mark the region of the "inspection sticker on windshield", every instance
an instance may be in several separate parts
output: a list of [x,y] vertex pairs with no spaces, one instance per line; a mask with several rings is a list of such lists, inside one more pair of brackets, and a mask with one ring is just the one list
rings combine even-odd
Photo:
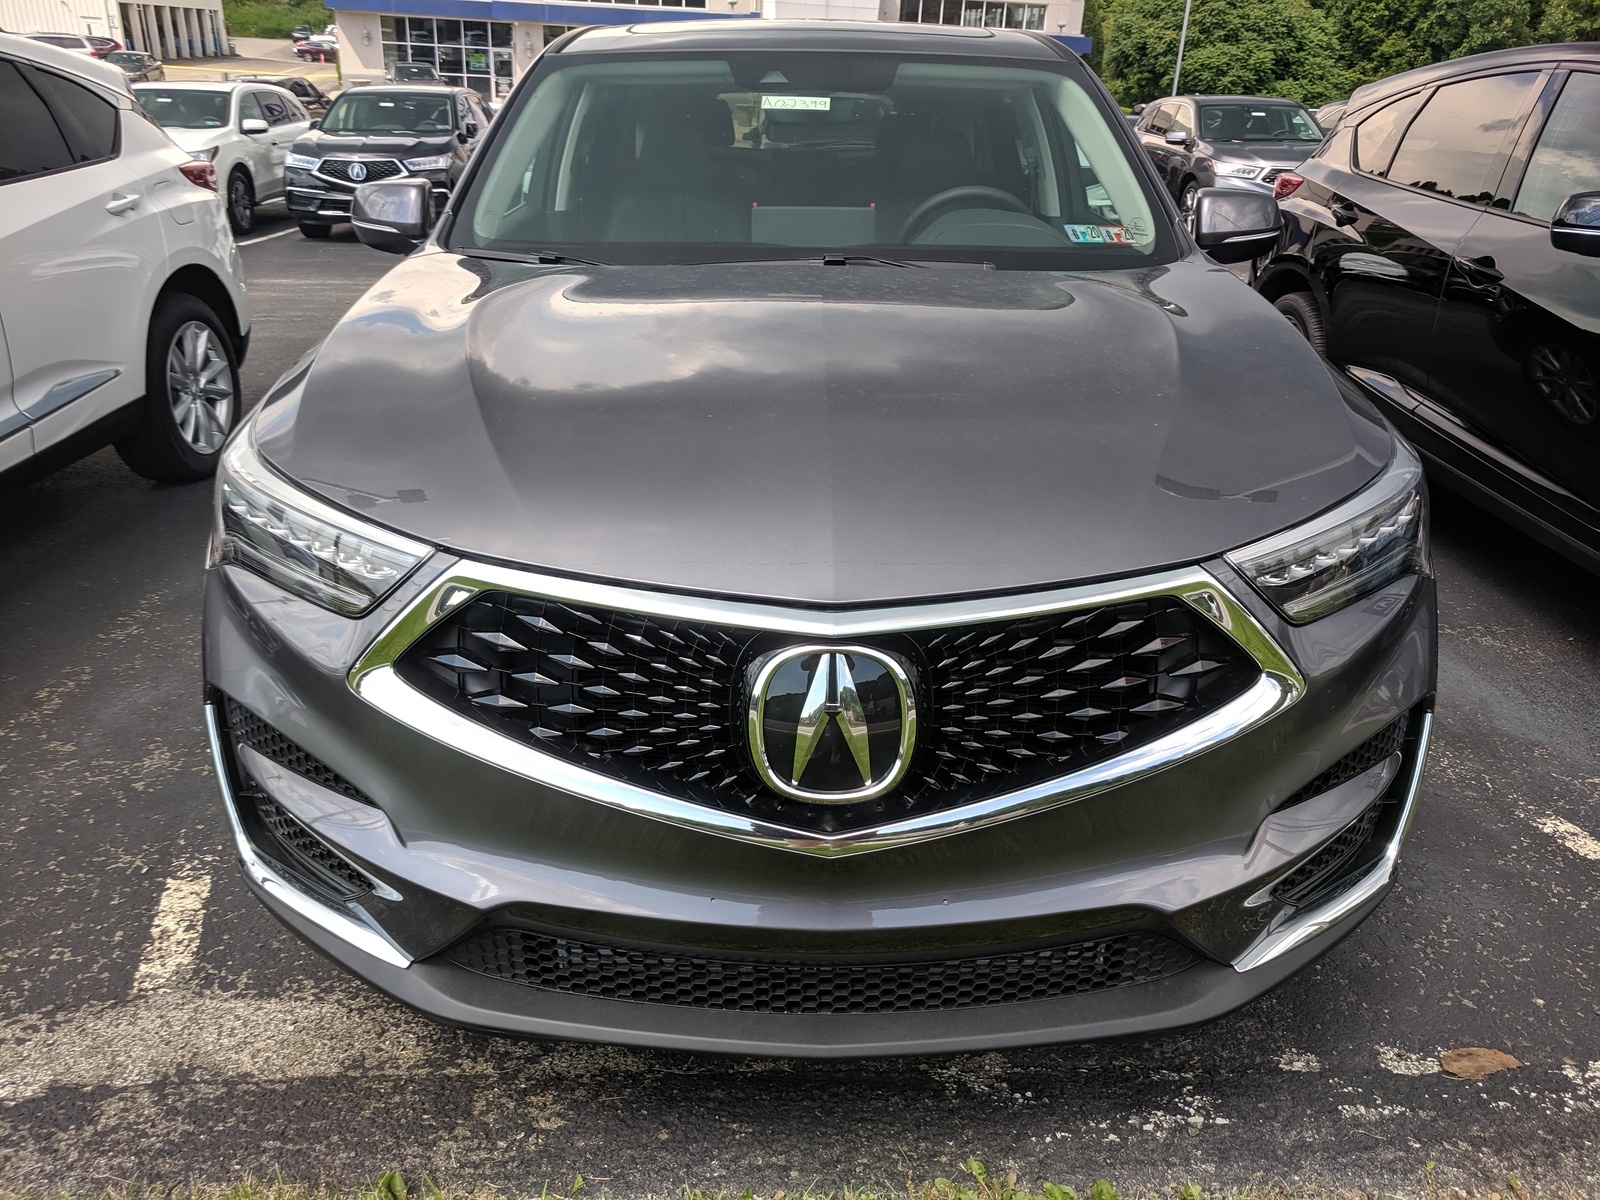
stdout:
[[810,111],[831,111],[831,96],[762,95],[761,107],[765,110]]
[[1127,226],[1117,225],[1108,225],[1100,227],[1103,241],[1110,244],[1118,244],[1127,245],[1136,244],[1136,239],[1132,232]]
[[1107,240],[1101,227],[1097,225],[1087,224],[1065,224],[1063,228],[1068,237],[1072,242],[1081,243],[1102,243]]

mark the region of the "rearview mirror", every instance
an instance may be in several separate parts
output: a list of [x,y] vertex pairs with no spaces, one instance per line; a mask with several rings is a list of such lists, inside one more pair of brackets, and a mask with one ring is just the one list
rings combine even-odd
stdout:
[[1572,194],[1557,210],[1550,227],[1550,243],[1557,249],[1589,257],[1600,257],[1600,191]]
[[431,189],[428,180],[414,179],[363,184],[357,188],[352,204],[352,224],[359,239],[367,245],[388,253],[408,254],[428,236]]
[[1232,189],[1204,188],[1198,192],[1194,217],[1194,239],[1218,263],[1242,262],[1261,256],[1273,248],[1280,232],[1282,220],[1277,202],[1269,195]]
[[246,118],[241,120],[240,127],[241,132],[248,135],[266,134],[269,130],[269,125],[265,120],[257,118]]
[[1166,144],[1178,146],[1185,145],[1189,140],[1189,135],[1181,130],[1172,129],[1165,132],[1163,136]]

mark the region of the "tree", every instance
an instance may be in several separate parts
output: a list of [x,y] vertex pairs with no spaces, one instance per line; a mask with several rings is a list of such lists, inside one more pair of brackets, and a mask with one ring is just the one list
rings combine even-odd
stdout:
[[1600,41],[1600,0],[1548,0],[1537,28],[1536,40],[1542,42]]
[[[1304,0],[1194,0],[1181,84],[1186,92],[1281,96],[1314,105],[1347,95],[1354,81],[1340,61],[1329,15]],[[1107,84],[1122,104],[1129,105],[1167,94],[1171,86],[1183,6],[1173,0],[1107,0],[1101,30],[1105,43],[1103,66]],[[1477,3],[1502,3],[1516,0],[1462,0]]]

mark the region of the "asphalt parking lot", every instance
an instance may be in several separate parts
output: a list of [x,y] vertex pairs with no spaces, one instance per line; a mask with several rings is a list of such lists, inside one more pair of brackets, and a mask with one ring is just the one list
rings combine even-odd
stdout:
[[[289,936],[248,894],[236,871],[201,726],[198,607],[210,491],[149,485],[107,451],[5,498],[0,539],[0,767],[7,802],[0,820],[0,1190],[85,1190],[119,1180],[224,1182],[247,1174],[355,1184],[391,1167],[447,1185],[537,1190],[583,1173],[590,1190],[624,1197],[675,1193],[682,1184],[772,1190],[878,1184],[949,1173],[966,1156],[1082,1187],[1101,1174],[1129,1188],[1286,1182],[1422,1193],[1429,1162],[1438,1186],[1504,1192],[1507,1176],[1556,1192],[1600,1190],[1600,639],[1594,580],[1462,502],[1440,496],[1434,521],[1442,632],[1438,727],[1421,813],[1387,905],[1319,964],[1254,1005],[1206,1029],[1135,1043],[856,1064],[723,1059],[499,1039],[438,1028],[358,985]],[[253,400],[392,262],[338,230],[330,241],[307,242],[271,207],[243,251],[257,316],[244,385]],[[1500,1048],[1525,1064],[1474,1083],[1440,1074],[1437,1054],[1465,1045]]]

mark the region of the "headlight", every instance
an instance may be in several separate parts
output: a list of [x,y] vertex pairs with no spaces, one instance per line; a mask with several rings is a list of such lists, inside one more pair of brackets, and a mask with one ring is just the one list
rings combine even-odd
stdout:
[[310,171],[316,169],[320,162],[320,158],[294,153],[290,153],[285,156],[285,167]]
[[192,159],[204,162],[214,162],[218,152],[218,148],[214,147],[209,149],[194,151],[189,152]]
[[1261,174],[1263,168],[1259,166],[1217,162],[1213,168],[1215,176],[1248,179],[1252,179]]
[[221,455],[217,479],[215,520],[209,565],[232,563],[251,569],[288,591],[338,613],[353,616],[363,614],[394,588],[429,553],[430,547],[369,524],[291,486],[273,472],[257,454],[252,426],[235,437]]
[[1429,573],[1426,497],[1421,463],[1408,447],[1397,441],[1394,456],[1378,480],[1347,501],[1310,522],[1227,554],[1228,560],[1289,620],[1299,624],[1322,617],[1411,572]]
[[439,155],[412,159],[403,161],[403,165],[411,171],[443,170],[448,168],[452,160],[452,155],[447,153]]

